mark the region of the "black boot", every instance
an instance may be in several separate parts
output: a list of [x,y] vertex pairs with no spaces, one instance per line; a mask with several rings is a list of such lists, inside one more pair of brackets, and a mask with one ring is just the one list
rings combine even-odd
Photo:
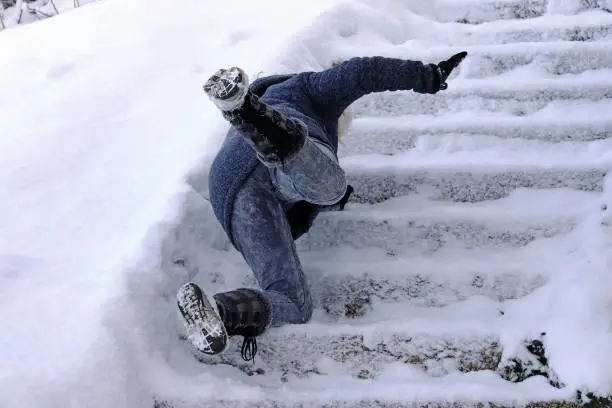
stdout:
[[308,131],[305,124],[298,120],[288,118],[272,107],[260,101],[258,96],[251,92],[248,88],[248,77],[240,68],[234,67],[227,70],[221,69],[211,76],[204,86],[205,91],[209,97],[221,111],[225,119],[233,125],[253,148],[262,162],[269,167],[281,166],[295,156],[305,144]]
[[227,332],[228,336],[237,335],[245,336],[241,351],[242,357],[245,361],[253,360],[257,351],[257,346],[256,337],[264,332],[270,323],[271,315],[271,305],[261,292],[253,289],[242,288],[233,291],[215,294],[213,297],[217,305],[218,312]]

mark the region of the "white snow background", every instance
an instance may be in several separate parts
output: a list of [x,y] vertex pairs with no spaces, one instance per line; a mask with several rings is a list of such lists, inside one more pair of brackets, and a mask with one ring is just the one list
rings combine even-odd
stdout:
[[[105,0],[46,20],[0,32],[0,344],[0,407],[151,407],[153,395],[193,402],[222,391],[236,398],[258,397],[266,391],[223,369],[203,366],[177,345],[172,295],[184,277],[163,272],[164,237],[181,212],[186,194],[192,189],[186,177],[202,172],[224,136],[226,125],[201,92],[201,85],[218,66],[240,65],[252,74],[328,68],[335,58],[352,56],[355,44],[377,46],[399,35],[417,37],[428,29],[441,37],[453,34],[412,14],[407,5],[427,13],[420,1],[400,3],[389,0],[334,0],[182,1]],[[580,205],[587,211],[579,229],[561,240],[562,252],[550,253],[541,245],[542,257],[558,259],[558,271],[544,288],[508,306],[504,350],[509,355],[525,335],[547,331],[547,350],[552,366],[570,389],[583,388],[606,394],[612,392],[611,280],[612,183],[609,179],[602,197]],[[489,396],[500,383],[476,376],[473,390]],[[609,149],[584,154],[607,168],[612,163]],[[465,378],[454,383],[452,376],[443,382],[449,390],[466,388]],[[415,42],[410,50],[427,57],[430,44]],[[211,220],[211,236],[202,238],[208,244],[219,232]],[[530,77],[526,70],[523,78],[507,76],[508,81]],[[546,386],[537,380],[531,387]],[[478,157],[489,148],[483,145]],[[555,121],[555,116],[538,118]],[[421,148],[438,149],[435,144]]]
[[28,24],[59,15],[96,1],[98,0],[38,0],[32,1],[16,0],[14,5],[4,9],[0,5],[0,30]]

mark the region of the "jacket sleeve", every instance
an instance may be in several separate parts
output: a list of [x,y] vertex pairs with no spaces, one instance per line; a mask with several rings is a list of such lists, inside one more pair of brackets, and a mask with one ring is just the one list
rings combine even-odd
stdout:
[[310,72],[305,78],[305,86],[313,102],[327,110],[331,110],[339,116],[345,108],[364,95],[376,92],[404,90],[412,90],[419,93],[435,93],[438,89],[440,81],[436,64],[425,64],[421,62],[401,59],[376,56],[377,57],[358,57],[350,59],[335,67],[319,72]]
[[285,75],[273,75],[259,78],[252,82],[249,88],[252,92],[259,96],[262,96],[266,89],[272,85],[284,82],[297,74],[287,74]]

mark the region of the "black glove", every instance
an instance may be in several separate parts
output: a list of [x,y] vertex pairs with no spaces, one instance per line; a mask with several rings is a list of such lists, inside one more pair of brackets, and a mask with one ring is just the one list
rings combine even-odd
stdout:
[[354,190],[352,186],[348,185],[344,196],[338,203],[327,206],[322,206],[303,201],[296,202],[286,213],[287,219],[291,228],[293,239],[296,240],[309,231],[315,219],[321,211],[340,210],[344,210],[345,206]]
[[453,69],[455,69],[464,59],[467,55],[467,51],[463,51],[452,56],[447,60],[441,62],[437,65],[438,69],[438,73],[440,77],[440,84],[439,89],[444,90],[448,88],[446,81]]
[[318,205],[304,201],[298,201],[286,212],[287,220],[291,229],[293,239],[296,240],[304,234],[308,232],[311,227],[314,220],[320,211],[321,207]]

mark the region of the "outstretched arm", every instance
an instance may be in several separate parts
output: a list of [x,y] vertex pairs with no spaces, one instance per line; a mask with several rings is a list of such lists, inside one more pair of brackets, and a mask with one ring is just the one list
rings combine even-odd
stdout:
[[[462,61],[467,53],[461,53],[439,64],[424,64],[424,62],[376,56],[372,57],[359,57],[353,58],[335,67],[319,72],[309,73],[305,78],[307,88],[314,103],[335,114],[340,115],[342,111],[357,99],[369,93],[387,91],[410,90],[420,93],[435,93],[444,88],[444,83],[451,70]],[[445,72],[445,62],[449,69]]]

